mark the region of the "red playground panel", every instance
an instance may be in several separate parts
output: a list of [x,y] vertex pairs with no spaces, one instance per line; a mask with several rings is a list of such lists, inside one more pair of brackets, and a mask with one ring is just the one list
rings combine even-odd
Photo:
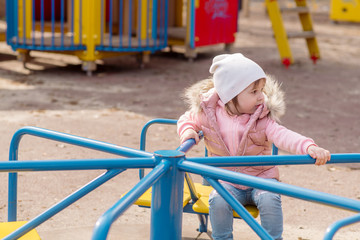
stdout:
[[199,0],[199,6],[195,6],[195,47],[217,44],[222,43],[231,43],[235,41],[235,34],[237,30],[238,8],[238,0]]

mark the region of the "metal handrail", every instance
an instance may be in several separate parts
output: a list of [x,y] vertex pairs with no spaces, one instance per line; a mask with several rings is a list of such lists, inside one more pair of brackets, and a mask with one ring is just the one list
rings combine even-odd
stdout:
[[162,162],[156,166],[152,171],[139,181],[130,191],[115,204],[109,209],[97,220],[93,233],[92,239],[95,240],[106,239],[111,226],[114,221],[127,209],[147,190],[160,178],[168,171],[171,165],[167,162]]
[[[201,175],[206,178],[215,189],[219,190],[218,187],[214,181],[221,180],[234,183],[281,194],[296,198],[342,208],[348,210],[360,212],[360,201],[321,192],[303,188],[279,182],[270,181],[260,178],[240,173],[236,173],[231,171],[207,165],[206,160],[211,160],[211,156],[210,158],[203,158],[200,164],[195,161],[191,158],[186,159],[186,161],[181,161],[177,164],[180,170]],[[360,154],[336,154],[331,155],[332,163],[347,163],[346,156],[351,156],[351,162],[360,162]],[[260,228],[261,228],[253,218],[249,218],[242,216],[243,212],[235,207],[233,208],[262,239],[269,239],[261,235],[263,231],[254,230]],[[345,226],[350,220],[344,220],[333,226],[329,227],[329,231],[333,232],[338,230],[338,228]],[[222,193],[222,197],[228,202],[233,201],[232,196],[228,196]],[[360,218],[357,214],[356,217],[351,218],[351,224],[352,223],[360,221]],[[313,164],[315,160],[308,160],[307,164]],[[285,158],[292,158],[292,156],[282,156]],[[221,158],[226,161],[227,157]],[[281,163],[277,164],[273,162],[274,165],[280,165]],[[257,158],[266,158],[263,156]],[[305,156],[297,156],[302,158]],[[197,158],[198,162],[201,158]],[[268,157],[273,157],[271,156],[265,156]]]
[[12,138],[10,145],[10,151],[9,160],[17,160],[17,152],[21,138],[25,135],[30,135],[56,141],[84,147],[91,149],[109,153],[119,155],[125,157],[152,157],[152,153],[148,153],[144,151],[140,151],[136,149],[125,147],[120,146],[113,144],[91,139],[73,135],[59,132],[42,128],[34,127],[24,127],[15,132]]
[[177,124],[177,120],[173,119],[168,119],[156,118],[158,119],[153,119],[149,121],[143,126],[140,136],[140,150],[145,151],[146,147],[146,135],[148,130],[151,125],[156,124],[160,124],[175,125]]
[[357,222],[360,222],[360,214],[356,214],[356,215],[340,220],[336,222],[327,228],[326,233],[324,237],[324,240],[331,240],[335,234],[339,229],[348,225],[353,224]]
[[205,178],[209,183],[229,204],[241,217],[258,235],[262,240],[270,240],[272,239],[270,235],[267,232],[254,218],[238,200],[216,180],[212,178],[205,177]]
[[[143,127],[141,131],[140,138],[140,150],[145,151],[146,147],[146,140],[147,132],[150,126],[151,126],[154,124],[161,124],[172,125],[176,125],[178,120],[170,119],[156,118],[158,119],[153,119],[147,122]],[[142,169],[139,169],[139,177],[141,180],[144,176],[144,169],[140,168]]]
[[24,235],[44,222],[49,219],[53,216],[72,204],[90,192],[94,190],[101,185],[119,174],[126,169],[112,169],[101,175],[84,186],[75,192],[71,194],[47,210],[36,217],[19,228],[4,238],[2,240],[10,240],[17,239]]
[[[153,119],[147,122],[143,127],[140,136],[140,150],[145,150],[146,148],[146,142],[147,132],[150,126],[154,125],[155,124],[176,125],[178,121],[174,119],[170,119],[158,118],[157,119]],[[185,173],[185,178],[189,187],[190,192],[191,196],[191,198],[195,203],[198,199],[198,195],[195,188],[194,184],[189,174]],[[196,143],[194,139],[189,139],[189,140],[180,145],[176,150],[184,152],[188,152]],[[144,169],[142,168],[140,169],[139,170],[139,177],[141,180],[144,176]],[[200,130],[199,135],[200,139],[203,138],[203,134]]]
[[[230,194],[219,184],[218,180],[222,180],[297,198],[337,207],[353,211],[360,212],[360,201],[278,182],[226,170],[217,167],[229,166],[289,165],[294,164],[314,164],[315,160],[307,155],[256,156],[236,157],[218,157],[186,158],[180,155],[174,155],[174,163],[170,162],[171,156],[163,157],[158,157],[146,152],[129,148],[125,148],[102,142],[44,129],[32,128],[25,128],[19,130],[14,136],[11,143],[10,160],[17,160],[18,145],[22,136],[28,134],[54,140],[62,141],[72,144],[96,149],[101,151],[122,153],[133,158],[129,159],[97,159],[89,160],[90,166],[85,166],[86,162],[80,163],[84,160],[69,160],[6,162],[0,162],[0,171],[25,171],[64,170],[101,169],[107,168],[108,171],[59,203],[55,207],[48,210],[5,238],[6,240],[17,238],[46,220],[95,188],[121,172],[126,168],[155,167],[152,171],[144,178],[99,219],[94,230],[93,239],[105,239],[112,223],[116,219],[152,185],[165,180],[161,177],[170,171],[188,172],[201,175],[232,205],[234,209],[262,239],[271,239],[264,230],[253,218],[248,216]],[[328,228],[324,239],[331,239],[341,227],[360,221],[360,213],[356,215],[336,222]],[[360,163],[360,154],[331,154],[331,160],[326,164],[341,163]],[[169,155],[176,154],[190,149],[195,143],[193,139],[188,141]],[[172,182],[167,182],[168,186],[182,186],[181,176]],[[165,194],[175,194],[168,191],[165,193],[161,192],[160,199]],[[178,209],[173,214],[182,214],[182,209]],[[178,187],[176,195],[182,197]],[[99,166],[102,160],[106,166]],[[154,225],[155,230],[160,228]],[[72,168],[70,163],[75,163]],[[157,185],[157,190],[162,188]]]
[[[360,212],[360,201],[334,195],[304,188],[280,182],[269,181],[265,179],[249,175],[231,171],[219,168],[193,162],[192,162],[190,158],[185,161],[178,162],[178,166],[180,170],[205,176],[216,180],[220,179],[225,181],[243,185],[254,188],[260,189],[277,193],[305,200],[313,201],[337,207],[343,208],[348,210]],[[360,162],[360,153],[359,155],[358,162]],[[333,159],[337,157],[332,155]],[[343,161],[344,164],[347,161]]]
[[[274,156],[278,154],[278,148],[273,144],[272,156],[262,156],[259,162],[258,160],[258,156],[229,157],[228,156],[225,160],[224,157],[200,158],[196,158],[186,159],[191,161],[219,167],[234,166],[253,166],[276,165],[287,165],[310,164],[314,164],[315,160],[308,155],[298,156],[300,155]],[[148,128],[152,125],[156,123],[163,124],[176,124],[178,120],[166,119],[153,119],[144,125],[143,129],[141,133],[140,142],[140,149],[145,150],[146,139],[146,135]],[[339,155],[334,155],[330,163],[343,163],[346,158],[346,163],[354,162],[358,162],[359,154],[337,154]],[[190,190],[191,198],[195,203],[198,198],[195,187],[193,186],[192,181],[189,174],[187,172],[185,176],[188,183]],[[191,148],[195,142],[188,141],[184,143]],[[143,177],[144,171],[145,170],[141,169],[139,171],[140,178]],[[268,238],[261,230],[260,233],[262,238]],[[251,223],[250,226],[255,226],[253,225],[257,223]],[[242,218],[246,218],[246,216],[242,216]],[[187,148],[185,152],[188,150]],[[261,225],[259,228],[261,229]]]
[[[265,155],[263,156],[241,156],[219,157],[211,157],[207,158],[201,157],[197,157],[187,158],[187,160],[193,162],[201,164],[205,164],[211,166],[220,167],[237,166],[262,166],[285,165],[296,165],[313,164],[315,163],[315,159],[308,155],[276,155],[278,156],[270,155]],[[348,154],[331,154],[331,160],[326,163],[327,164],[352,163],[360,163],[360,153],[350,153]]]
[[[162,175],[166,173],[169,169],[171,165],[168,161],[163,161],[153,170],[148,174],[140,179],[139,183],[130,191],[100,217],[95,225],[92,240],[106,239],[111,226],[114,221],[128,208],[147,190],[160,179]],[[155,123],[169,124],[173,124],[177,122],[170,119],[155,119],[148,122],[143,128],[141,135],[141,148],[145,148],[146,138],[146,134],[148,127]],[[185,153],[191,149],[196,143],[194,139],[188,139],[175,150]],[[161,166],[163,170],[157,170],[155,169]]]
[[152,168],[156,166],[154,158],[113,158],[109,159],[83,159],[49,160],[44,160],[22,161],[16,161],[0,162],[0,172],[12,172],[35,171],[55,171],[78,170],[99,170],[118,169],[125,168],[123,169],[134,168]]
[[[9,171],[8,192],[8,221],[16,221],[17,209],[17,172],[9,172],[12,171],[27,171],[64,170],[104,169],[108,165],[107,169],[129,167],[129,162],[125,159],[121,159],[122,163],[114,167],[115,160],[107,159],[90,160],[86,162],[80,162],[84,160],[32,161],[26,161],[16,162],[18,159],[18,150],[21,139],[25,135],[30,135],[38,137],[57,141],[96,150],[109,153],[127,157],[142,157],[141,162],[137,167],[154,167],[154,161],[152,158],[153,154],[126,147],[121,147],[113,144],[72,135],[36,127],[25,127],[20,129],[14,134],[10,144],[9,157],[9,162],[1,162],[0,167],[1,171]],[[116,174],[112,171],[100,177],[89,183],[89,186],[85,185],[82,189],[70,195],[62,201],[57,204],[25,225],[9,236],[13,239],[11,236],[20,236],[46,220],[69,205],[96,188],[107,181],[121,172],[120,170],[116,170]]]

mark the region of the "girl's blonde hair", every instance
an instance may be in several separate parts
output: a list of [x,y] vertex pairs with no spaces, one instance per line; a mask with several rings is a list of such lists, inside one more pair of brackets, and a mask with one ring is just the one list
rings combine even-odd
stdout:
[[[231,99],[228,103],[225,104],[225,109],[227,113],[231,116],[238,115],[240,115],[240,113],[238,109],[239,103],[237,98],[237,94],[235,97]],[[265,78],[260,78],[262,79],[259,79],[252,83],[254,83],[254,88],[255,88],[259,85],[261,80]],[[236,112],[231,111],[230,105],[231,105],[232,103],[236,110]],[[266,79],[265,80],[266,82]]]

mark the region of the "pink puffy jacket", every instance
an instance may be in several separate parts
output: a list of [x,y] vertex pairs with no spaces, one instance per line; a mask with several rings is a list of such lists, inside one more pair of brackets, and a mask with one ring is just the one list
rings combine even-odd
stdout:
[[[209,152],[210,156],[226,156],[267,155],[271,155],[271,143],[274,143],[279,148],[294,154],[306,154],[309,146],[314,144],[314,141],[290,130],[278,124],[274,119],[278,119],[284,112],[283,94],[280,90],[278,84],[268,77],[265,89],[266,99],[265,104],[259,107],[253,115],[245,114],[238,116],[232,116],[228,115],[214,88],[212,88],[211,80],[205,80],[195,85],[187,90],[187,96],[191,105],[191,109],[181,116],[178,122],[178,132],[180,136],[189,128],[199,131],[203,130],[205,144]],[[226,169],[264,178],[274,178],[279,180],[279,172],[277,166],[256,166],[252,167],[226,167]],[[248,187],[230,183],[236,187],[241,189],[245,189]],[[197,94],[201,92],[200,96]]]

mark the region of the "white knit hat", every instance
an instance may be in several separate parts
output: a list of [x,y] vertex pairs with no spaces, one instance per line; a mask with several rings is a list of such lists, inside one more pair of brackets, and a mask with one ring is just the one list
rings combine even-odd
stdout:
[[246,57],[239,53],[233,54],[227,54],[219,55],[214,58],[211,66],[209,72],[213,74],[213,78],[215,89],[219,96],[221,101],[225,104],[235,97],[251,84],[257,80],[263,78],[267,78],[262,68],[258,64]]

